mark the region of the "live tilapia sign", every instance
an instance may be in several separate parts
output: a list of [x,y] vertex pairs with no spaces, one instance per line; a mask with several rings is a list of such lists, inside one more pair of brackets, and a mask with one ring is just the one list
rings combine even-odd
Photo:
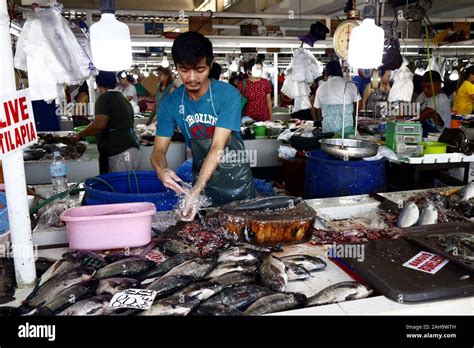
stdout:
[[28,90],[21,90],[0,97],[0,158],[12,152],[17,151],[33,144],[37,141],[37,136],[34,117]]

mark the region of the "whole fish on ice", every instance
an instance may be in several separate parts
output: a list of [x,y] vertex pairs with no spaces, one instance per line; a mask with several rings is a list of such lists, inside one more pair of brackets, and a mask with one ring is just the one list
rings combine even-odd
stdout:
[[347,281],[332,285],[322,290],[313,296],[309,298],[306,302],[306,306],[311,306],[322,305],[341,302],[345,301],[365,298],[372,294],[373,290],[367,286],[354,281]]
[[422,226],[425,225],[432,225],[437,223],[438,219],[438,213],[437,209],[432,205],[434,204],[429,203],[423,210],[420,216],[418,221],[418,225]]
[[407,204],[406,204],[404,208],[402,210],[399,217],[397,225],[401,228],[405,228],[413,226],[417,223],[420,216],[420,212],[418,207],[415,203],[411,202]]

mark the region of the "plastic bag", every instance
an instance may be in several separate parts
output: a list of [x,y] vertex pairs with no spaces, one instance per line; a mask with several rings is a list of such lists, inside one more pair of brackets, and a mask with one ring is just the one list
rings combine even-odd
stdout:
[[394,151],[389,148],[385,146],[379,146],[378,151],[378,152],[375,156],[371,157],[363,158],[363,160],[368,161],[373,161],[380,160],[383,158],[385,158],[391,161],[395,162],[399,162],[399,161],[398,157]]
[[296,156],[297,150],[292,147],[286,146],[279,146],[278,150],[278,154],[279,158],[289,159],[293,159]]
[[279,135],[277,139],[279,140],[290,141],[288,140],[292,137],[293,133],[290,129],[286,129]]
[[413,73],[409,70],[408,66],[408,62],[405,60],[400,68],[394,74],[394,83],[390,91],[388,98],[388,102],[411,102],[414,88],[413,79]]
[[74,201],[70,200],[62,200],[50,204],[42,208],[38,212],[38,223],[36,229],[48,229],[52,227],[56,227],[59,228],[65,226],[65,224],[60,217],[63,212],[70,208],[74,207],[75,205]]

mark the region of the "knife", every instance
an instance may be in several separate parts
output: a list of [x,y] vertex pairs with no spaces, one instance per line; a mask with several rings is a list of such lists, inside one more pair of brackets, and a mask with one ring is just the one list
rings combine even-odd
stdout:
[[378,207],[383,210],[393,213],[399,213],[401,209],[397,203],[384,197],[377,193],[373,192],[374,193],[369,193],[369,197],[370,197],[382,203],[378,206]]

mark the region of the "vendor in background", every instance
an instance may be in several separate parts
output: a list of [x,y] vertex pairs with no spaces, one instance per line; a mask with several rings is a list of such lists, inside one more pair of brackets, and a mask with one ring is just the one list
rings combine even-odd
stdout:
[[376,105],[381,102],[387,102],[391,87],[390,83],[391,75],[391,71],[383,68],[380,68],[380,87],[376,89],[373,89],[370,83],[367,84],[364,91],[362,102],[362,109],[367,110],[375,110]]
[[423,127],[423,136],[427,137],[429,132],[437,132],[441,131],[445,128],[450,128],[451,120],[451,110],[449,100],[445,93],[442,90],[442,80],[440,74],[435,71],[427,71],[422,78],[422,85],[423,91],[417,98],[416,103],[420,103],[420,120]]
[[454,101],[453,110],[455,114],[460,115],[468,115],[473,113],[474,107],[474,66],[471,66],[462,73],[458,83],[458,87]]
[[332,61],[328,63],[326,68],[328,76],[328,80],[322,85],[318,89],[316,93],[314,105],[318,114],[322,116],[322,131],[337,133],[342,131],[342,121],[344,98],[344,89],[345,91],[345,101],[346,105],[344,121],[346,129],[354,126],[354,117],[355,103],[361,99],[355,84],[344,79],[341,65],[336,61]]
[[254,120],[258,122],[261,121],[270,121],[272,118],[272,101],[271,96],[272,88],[270,82],[262,77],[262,63],[256,63],[255,59],[251,59],[245,66],[246,71],[249,77],[245,79],[238,84],[238,88],[241,94],[245,91],[245,95],[247,98],[247,103],[243,111],[243,116],[249,116]]
[[117,74],[118,83],[118,87],[117,85],[116,90],[121,92],[126,98],[129,102],[134,102],[136,105],[138,102],[137,92],[135,87],[129,80],[129,75],[124,71],[122,71]]
[[[187,31],[176,38],[172,48],[172,58],[184,84],[164,100],[159,110],[156,135],[151,160],[152,165],[164,186],[178,193],[185,195],[180,211],[182,220],[193,220],[199,208],[201,191],[211,199],[214,205],[220,205],[234,201],[256,197],[255,193],[250,163],[239,156],[229,161],[223,161],[222,154],[227,153],[241,153],[245,151],[244,145],[240,136],[241,110],[239,91],[226,83],[208,78],[214,57],[211,41],[200,33]],[[187,190],[180,184],[181,180],[169,166],[166,157],[175,128],[179,127],[192,153],[193,161],[193,174],[194,184],[192,190]]]
[[[86,113],[88,109],[89,105],[89,96],[88,85],[86,81],[78,88],[77,93],[71,93],[71,97],[75,97],[74,98],[75,103],[85,107],[76,108],[75,106],[74,110],[80,110]],[[90,124],[89,116],[86,114],[79,115],[75,114],[73,118],[74,127],[83,126]]]
[[166,97],[170,94],[175,90],[174,86],[174,82],[173,75],[170,69],[161,66],[157,68],[158,87],[157,92],[155,100],[155,108],[146,123],[146,125],[150,125],[153,121],[156,115],[158,115],[160,105],[165,97]]
[[96,78],[96,82],[99,94],[100,94],[95,103],[95,116],[94,120],[88,127],[77,134],[72,136],[73,140],[77,141],[87,136],[96,136],[99,155],[100,174],[104,174],[110,172],[131,171],[137,169],[139,160],[139,146],[138,141],[134,132],[134,115],[131,104],[128,101],[122,94],[116,90],[116,76],[114,72],[100,71]]

